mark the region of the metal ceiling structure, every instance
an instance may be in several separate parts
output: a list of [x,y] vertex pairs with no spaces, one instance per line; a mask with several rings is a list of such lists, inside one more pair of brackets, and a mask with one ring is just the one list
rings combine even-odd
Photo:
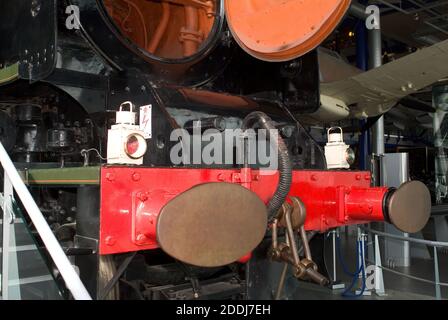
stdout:
[[[381,12],[381,25],[383,56],[383,63],[387,63],[401,58],[417,51],[448,39],[448,0],[357,0],[364,7],[370,5],[377,5]],[[407,133],[414,136],[426,131],[431,140],[432,117],[434,110],[432,106],[432,85],[431,85],[408,96],[387,113],[385,119],[385,128],[388,133],[395,132]],[[356,16],[352,16],[347,19],[326,43],[326,47],[337,52],[352,64],[355,64],[357,52],[356,47],[357,34],[360,21]],[[431,63],[437,64],[433,59]]]
[[[383,19],[386,25],[386,32],[387,34],[389,21],[393,21],[394,28],[399,24],[402,32],[409,32],[408,37],[422,44],[433,44],[448,38],[448,1],[440,0],[422,1],[424,0],[375,0],[368,3],[375,4],[380,6]],[[399,34],[399,29],[391,34]]]
[[[383,40],[390,40],[404,44],[411,51],[435,44],[444,40],[448,39],[448,1],[443,0],[371,0],[366,3],[369,5],[378,5],[381,11],[381,25],[383,36]],[[400,122],[411,119],[411,123],[426,126],[431,126],[432,121],[426,112],[414,110],[415,109],[398,105],[387,117],[388,127],[396,127],[397,121]],[[420,102],[430,106],[432,103],[432,85],[408,97],[415,102],[408,101],[411,105]],[[402,55],[401,53],[387,52],[388,54],[393,53],[395,59]]]

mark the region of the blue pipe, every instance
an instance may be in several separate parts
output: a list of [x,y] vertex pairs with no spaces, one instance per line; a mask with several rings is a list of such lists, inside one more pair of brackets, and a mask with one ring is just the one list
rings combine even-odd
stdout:
[[[352,277],[351,285],[342,293],[342,296],[347,297],[358,297],[362,296],[366,288],[366,277],[364,263],[359,264],[360,257],[364,257],[365,249],[363,245],[361,240],[357,240],[356,257],[356,265],[355,272],[350,272],[347,267],[342,256],[341,249],[340,238],[337,236],[336,241],[337,251],[338,257],[343,269],[346,274]],[[358,279],[361,273],[362,279],[362,284],[360,292],[357,294],[351,292],[356,283]]]
[[[366,71],[368,68],[368,33],[365,25],[365,21],[358,19],[355,30],[356,42],[356,66],[360,69]],[[361,170],[368,170],[367,162],[367,158],[370,153],[369,146],[370,148],[370,130],[368,130],[363,132],[359,139],[359,157],[360,155],[359,164]],[[366,120],[360,120],[360,125],[362,128],[366,124]]]

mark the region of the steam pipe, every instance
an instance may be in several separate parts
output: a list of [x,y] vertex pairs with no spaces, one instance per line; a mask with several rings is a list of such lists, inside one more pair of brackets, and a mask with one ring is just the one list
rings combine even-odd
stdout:
[[143,15],[139,8],[136,4],[129,0],[123,0],[126,4],[133,8],[137,13],[141,22],[143,28],[144,38],[144,47],[148,46],[147,45],[147,38],[148,34],[144,16]]
[[161,39],[166,31],[169,21],[171,13],[170,10],[170,4],[166,2],[162,2],[162,17],[160,22],[155,32],[147,49],[150,53],[154,54],[156,51],[160,43]]
[[[197,33],[199,28],[198,12],[196,8],[191,6],[185,6],[185,16],[186,26],[185,30],[187,33],[191,33],[191,37],[194,37],[193,33]],[[183,43],[184,45],[184,56],[190,56],[197,52],[198,44],[195,40],[190,38],[186,38]]]

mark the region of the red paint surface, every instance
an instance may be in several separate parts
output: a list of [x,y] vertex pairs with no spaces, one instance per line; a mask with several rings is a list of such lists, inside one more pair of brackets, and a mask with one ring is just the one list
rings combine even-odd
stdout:
[[[275,192],[278,180],[278,174],[270,175],[263,175],[257,170],[185,169],[136,168],[124,167],[103,167],[101,173],[100,254],[111,254],[157,248],[156,233],[157,216],[164,205],[181,193],[199,184],[214,182],[227,182],[240,184],[256,193],[266,204]],[[383,220],[382,203],[388,187],[370,188],[370,172],[328,171],[302,171],[294,171],[290,196],[300,197],[307,209],[306,230],[324,231],[339,226]]]

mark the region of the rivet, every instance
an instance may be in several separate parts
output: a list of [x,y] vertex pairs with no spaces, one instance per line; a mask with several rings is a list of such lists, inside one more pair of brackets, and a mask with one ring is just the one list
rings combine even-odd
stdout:
[[132,180],[135,181],[139,181],[141,179],[141,175],[138,173],[134,173],[132,176]]
[[115,237],[109,236],[108,235],[105,239],[105,241],[106,245],[111,246],[113,246],[116,242],[114,238]]
[[113,180],[114,182],[115,177],[113,173],[108,173],[107,172],[106,177],[107,180],[112,182]]
[[136,238],[136,241],[139,243],[145,242],[147,239],[147,237],[143,234],[138,234]]
[[143,202],[147,201],[148,199],[148,195],[146,193],[142,192],[141,191],[138,195],[138,198]]

